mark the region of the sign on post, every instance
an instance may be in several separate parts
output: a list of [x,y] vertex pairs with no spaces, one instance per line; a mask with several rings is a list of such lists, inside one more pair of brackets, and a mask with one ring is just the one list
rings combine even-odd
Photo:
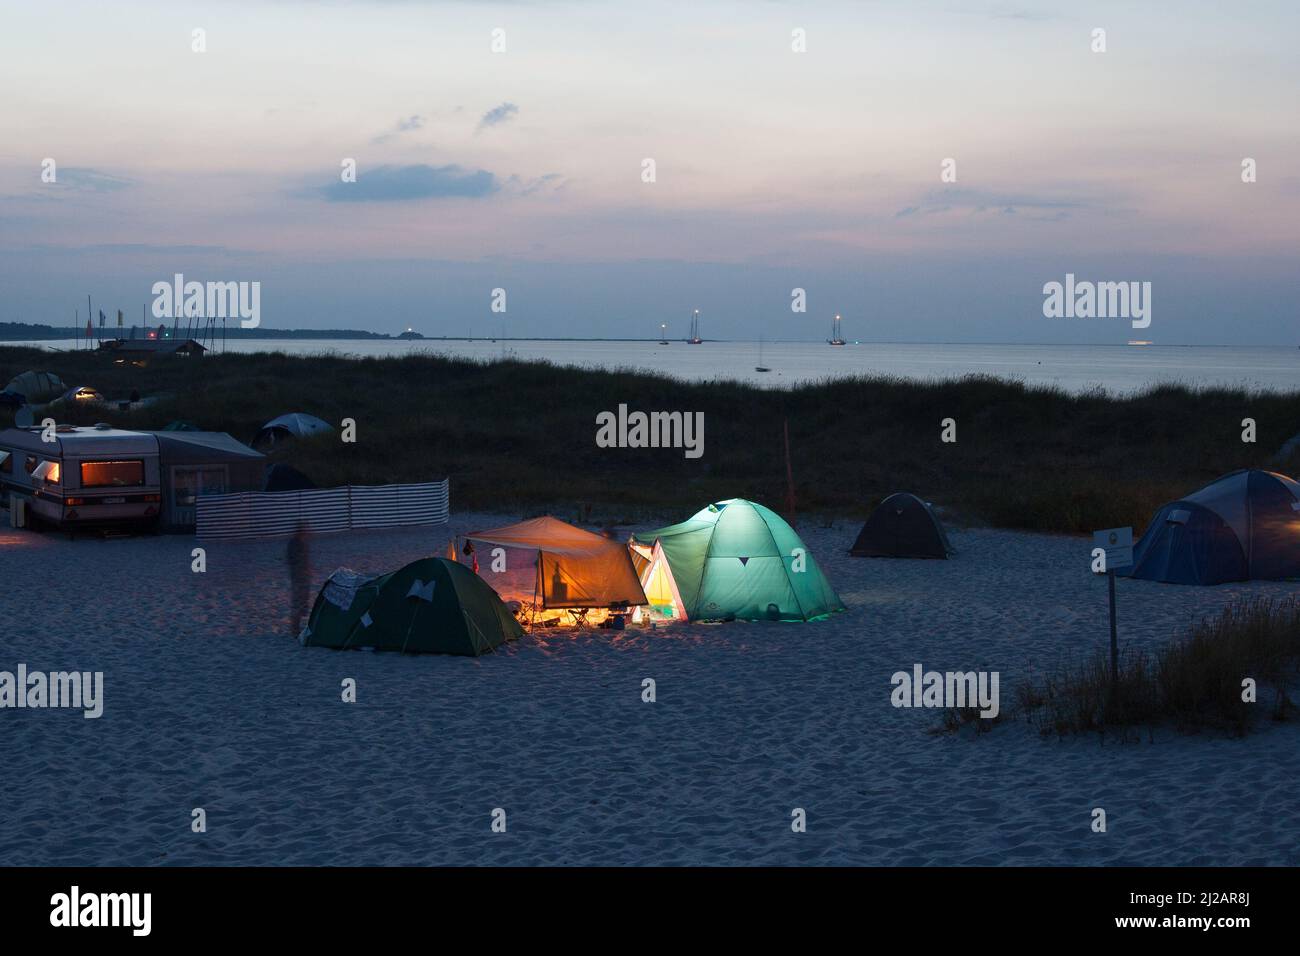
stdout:
[[1127,527],[1095,531],[1093,538],[1094,548],[1099,548],[1105,551],[1105,567],[1108,574],[1133,565],[1133,528]]

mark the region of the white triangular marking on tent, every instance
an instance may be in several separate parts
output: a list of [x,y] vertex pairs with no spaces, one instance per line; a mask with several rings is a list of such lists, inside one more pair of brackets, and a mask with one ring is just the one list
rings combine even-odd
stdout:
[[413,581],[410,589],[406,597],[415,597],[430,603],[432,602],[436,581],[431,579],[427,584],[422,583],[418,578]]
[[363,626],[367,628],[371,626],[373,622],[368,612],[365,612],[360,620],[360,622]]

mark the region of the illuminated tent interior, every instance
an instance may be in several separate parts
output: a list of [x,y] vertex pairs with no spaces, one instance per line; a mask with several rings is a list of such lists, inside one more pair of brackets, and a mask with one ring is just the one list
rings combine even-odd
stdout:
[[52,400],[51,404],[90,404],[103,403],[105,399],[102,393],[92,386],[83,385],[69,389],[56,399]]
[[1241,470],[1220,478],[1180,500],[1164,505],[1156,514],[1134,548],[1134,566],[1117,571],[1120,575],[1168,583],[1206,585],[1248,580],[1279,580],[1300,578],[1300,483],[1283,475],[1260,470]]
[[519,608],[518,615],[533,625],[564,626],[600,623],[612,614],[647,603],[627,546],[619,542],[548,516],[462,536],[451,556],[473,568],[506,602]]
[[[655,575],[654,554],[663,554],[664,572],[672,584],[667,590],[655,580],[649,581],[656,597],[664,597],[670,589],[675,596],[674,611],[680,606],[682,619],[803,621],[817,619],[845,608],[796,533],[779,515],[764,506],[742,499],[731,499],[709,505],[685,522],[633,537],[633,545],[653,549],[642,575]],[[667,605],[653,604],[654,613]]]
[[639,623],[643,620],[666,620],[685,621],[687,617],[686,609],[662,547],[657,540],[650,547],[632,540],[629,546],[647,601],[647,606],[634,610],[633,621]]

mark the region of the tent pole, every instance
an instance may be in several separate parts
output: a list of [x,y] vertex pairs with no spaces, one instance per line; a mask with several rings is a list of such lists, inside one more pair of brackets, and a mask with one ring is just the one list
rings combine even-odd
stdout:
[[535,579],[534,598],[530,624],[530,634],[535,625],[543,571],[542,560],[542,553],[539,548],[536,564]]

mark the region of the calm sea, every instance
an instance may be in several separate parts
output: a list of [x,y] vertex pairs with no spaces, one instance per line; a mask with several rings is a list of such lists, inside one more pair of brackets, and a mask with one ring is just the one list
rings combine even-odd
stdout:
[[[1156,384],[1221,385],[1276,390],[1300,390],[1300,349],[1227,347],[887,344],[855,343],[836,348],[823,343],[766,342],[706,342],[697,346],[678,341],[666,346],[648,342],[509,340],[265,340],[228,340],[226,347],[231,352],[278,351],[302,355],[328,353],[362,356],[393,355],[423,352],[491,360],[505,357],[548,360],[560,364],[609,369],[624,368],[662,373],[691,380],[734,379],[777,388],[832,377],[875,374],[918,380],[931,380],[977,373],[1058,387],[1074,393],[1098,387],[1124,394]],[[75,348],[75,341],[1,343],[65,349]],[[758,365],[768,367],[770,372],[756,372]]]

